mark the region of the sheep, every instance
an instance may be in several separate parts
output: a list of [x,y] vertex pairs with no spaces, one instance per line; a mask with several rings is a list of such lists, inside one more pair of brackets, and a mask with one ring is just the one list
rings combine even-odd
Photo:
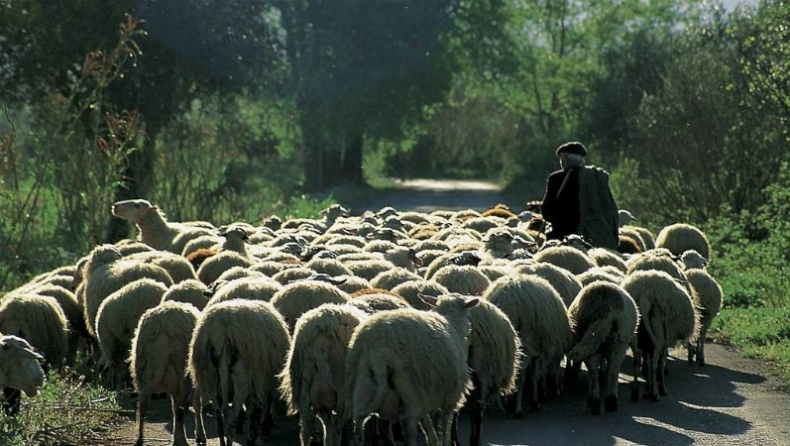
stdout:
[[647,245],[641,233],[628,226],[620,227],[618,231],[620,237],[624,236],[629,238],[633,240],[636,244],[639,252],[643,252],[647,250]]
[[248,270],[259,272],[267,276],[272,277],[276,274],[286,269],[291,268],[298,267],[298,264],[287,264],[280,262],[274,261],[268,260],[270,261],[262,261],[254,263]]
[[440,295],[449,294],[449,290],[444,286],[432,280],[425,280],[424,279],[405,282],[393,288],[391,292],[400,296],[414,308],[422,310],[429,310],[430,306],[423,301],[419,296],[420,294],[433,295]]
[[614,252],[604,248],[596,247],[587,251],[587,253],[597,266],[613,266],[626,273],[627,267],[625,261],[620,253]]
[[345,362],[348,345],[354,329],[368,316],[357,308],[335,304],[323,304],[302,315],[297,321],[284,369],[279,376],[281,383],[279,389],[288,407],[288,415],[299,415],[301,446],[310,446],[311,422],[316,416],[323,426],[324,445],[337,444],[330,437],[334,435],[333,426],[334,415],[337,411],[338,393],[344,388],[346,379]]
[[[23,338],[9,334],[4,334],[0,339],[0,388],[21,390],[29,397],[35,397],[45,381],[45,373],[41,365],[44,358]],[[7,415],[14,415],[19,412],[18,398],[16,404],[7,401],[3,403]]]
[[333,276],[351,275],[354,273],[340,261],[333,259],[328,259],[316,258],[304,264],[304,267],[313,270],[314,272],[323,273]]
[[482,300],[469,312],[470,325],[468,363],[471,371],[472,389],[467,401],[471,413],[470,446],[479,446],[482,438],[482,423],[487,399],[492,395],[508,396],[516,390],[517,372],[520,368],[521,356],[521,345],[520,340],[506,314],[489,302]]
[[[234,426],[243,405],[249,414],[248,444],[253,445],[266,427],[261,421],[270,410],[270,405],[274,402],[279,384],[277,376],[283,369],[291,341],[291,337],[284,319],[269,302],[234,299],[206,308],[197,323],[189,346],[188,373],[194,388],[204,404],[211,403],[214,409],[221,446],[232,445],[234,438]],[[202,411],[198,411],[195,417],[202,417]]]
[[289,268],[277,273],[272,276],[272,279],[284,285],[286,285],[292,282],[307,278],[316,273],[313,270],[305,267],[296,267],[292,268]]
[[661,229],[656,237],[655,244],[656,248],[665,248],[672,252],[675,256],[681,256],[686,250],[695,250],[704,258],[709,262],[711,259],[711,248],[708,240],[705,234],[698,228],[692,225],[683,223],[675,223]]
[[396,266],[407,270],[411,272],[416,272],[419,267],[423,266],[423,261],[417,254],[414,248],[402,246],[397,248],[386,251],[383,254],[384,259],[391,262]]
[[84,303],[83,307],[86,327],[91,336],[96,337],[95,326],[97,313],[102,302],[112,293],[118,290],[127,284],[139,279],[148,278],[161,282],[165,287],[173,286],[173,281],[169,274],[162,267],[137,261],[121,259],[120,254],[113,245],[100,245],[92,250],[84,269]]
[[620,270],[615,270],[598,267],[589,270],[586,272],[577,276],[576,277],[583,287],[597,281],[606,281],[615,284],[620,284],[626,275],[621,273],[617,274]]
[[370,282],[364,278],[353,275],[345,277],[345,281],[342,283],[336,284],[337,287],[343,291],[350,294],[371,287]]
[[203,294],[207,289],[206,285],[196,279],[187,280],[169,287],[163,296],[161,302],[175,301],[192,304],[199,310],[203,310],[207,304],[209,299]]
[[[653,401],[658,401],[659,395],[663,396],[667,394],[664,379],[665,361],[668,350],[678,344],[688,345],[689,342],[696,342],[699,332],[699,313],[695,308],[689,293],[668,274],[662,271],[635,271],[627,276],[620,286],[631,295],[636,303],[641,316],[638,329],[637,346],[643,360],[643,367],[647,367],[647,384],[645,395]],[[639,399],[639,370],[635,370],[633,379],[632,400]],[[634,352],[635,365],[639,363],[638,353]]]
[[622,227],[632,231],[634,231],[639,234],[644,245],[646,250],[655,249],[655,238],[650,230],[641,226],[637,226],[627,225]]
[[251,267],[235,266],[223,272],[215,281],[230,281],[238,279],[247,278],[269,278],[268,276],[258,271],[254,271]]
[[228,282],[219,287],[207,303],[207,307],[226,300],[239,298],[255,300],[270,301],[274,295],[283,289],[283,285],[272,279],[264,277],[265,278],[253,278],[239,279]]
[[187,260],[192,266],[196,272],[205,260],[217,254],[216,250],[204,248],[200,248],[193,252],[192,252],[185,256]]
[[410,307],[410,305],[401,297],[390,292],[384,292],[381,290],[370,289],[369,292],[362,291],[351,295],[351,299],[345,304],[355,307],[369,314],[372,314],[380,311],[384,311]]
[[484,294],[483,299],[499,307],[509,318],[519,336],[524,353],[525,359],[519,372],[519,380],[515,400],[515,406],[510,409],[515,417],[523,417],[522,404],[524,385],[528,373],[530,377],[531,397],[530,406],[533,411],[539,411],[539,381],[544,380],[555,392],[559,385],[558,376],[561,359],[569,349],[572,341],[572,333],[566,306],[557,292],[548,281],[537,276],[529,275],[511,275],[495,280]]
[[483,265],[478,267],[478,270],[486,276],[490,280],[488,281],[493,281],[501,277],[512,273],[515,270],[509,266],[501,265]]
[[[200,314],[193,305],[183,302],[167,301],[144,312],[135,330],[129,357],[129,370],[134,388],[138,395],[136,414],[138,431],[137,446],[143,446],[144,419],[146,414],[148,398],[151,394],[166,393],[170,396],[173,419],[173,446],[186,446],[187,442],[184,423],[184,413],[187,409],[192,391],[192,383],[186,371],[190,340]],[[198,445],[206,445],[206,437],[201,418],[196,416],[195,438]],[[191,403],[196,414],[202,409],[196,394]]]
[[437,271],[433,278],[433,280],[447,288],[449,292],[468,295],[481,296],[489,286],[491,282],[488,277],[475,267],[468,265],[447,265]]
[[201,250],[218,251],[223,239],[215,234],[208,234],[206,235],[202,235],[187,242],[180,254],[187,259],[192,254]]
[[147,252],[152,252],[157,250],[152,247],[139,241],[135,241],[128,239],[124,239],[115,243],[115,245],[118,249],[121,254],[125,257],[136,254]]
[[718,314],[722,306],[723,298],[723,292],[721,287],[715,279],[704,270],[696,269],[687,269],[685,272],[687,279],[693,290],[692,297],[695,307],[700,311],[700,324],[699,333],[696,344],[690,344],[687,346],[688,350],[688,362],[692,363],[696,360],[697,364],[701,366],[705,366],[705,345],[707,333],[714,319]]
[[[210,230],[178,223],[168,222],[165,216],[157,206],[153,206],[149,201],[141,199],[135,199],[115,202],[112,207],[112,215],[135,223],[139,231],[138,240],[158,250],[169,251],[180,255],[184,246],[190,239],[203,235],[210,234]],[[177,236],[179,240],[175,241]]]
[[575,248],[568,246],[550,246],[552,247],[543,248],[534,255],[533,259],[537,262],[543,262],[550,263],[565,269],[574,274],[580,274],[596,266],[595,262],[585,253]]
[[336,303],[340,304],[344,303],[350,299],[350,295],[331,284],[320,280],[308,279],[310,278],[290,283],[274,294],[270,301],[275,308],[282,314],[290,330],[292,331],[298,318],[307,311],[324,303]]
[[197,271],[197,276],[200,281],[207,285],[218,279],[226,270],[236,266],[241,266],[247,268],[251,267],[252,263],[250,259],[234,251],[224,251],[206,259],[200,266]]
[[396,267],[395,269],[383,272],[374,277],[370,282],[370,286],[374,288],[378,288],[390,290],[400,284],[412,280],[419,280],[422,278],[415,273],[403,268]]
[[95,330],[101,354],[99,365],[105,368],[110,381],[117,385],[126,382],[128,369],[125,362],[128,358],[132,343],[132,338],[139,321],[145,311],[159,305],[168,288],[155,280],[144,278],[130,283],[109,295],[101,304],[97,313]]
[[73,364],[80,342],[89,340],[90,336],[86,329],[83,312],[74,293],[63,287],[50,284],[47,282],[40,282],[39,284],[26,289],[27,293],[35,294],[54,298],[64,314],[69,329],[68,334],[68,346],[66,356],[66,362],[68,366]]
[[153,264],[161,267],[167,271],[175,284],[186,280],[197,279],[195,270],[189,261],[183,256],[164,251],[148,251],[133,254],[125,257],[128,260],[135,260],[140,262]]
[[548,281],[561,297],[566,306],[570,306],[575,299],[582,287],[582,285],[578,278],[566,269],[560,267],[549,263],[536,263],[529,265],[520,267],[516,270],[523,274],[533,274]]
[[[360,444],[364,444],[364,421],[370,414],[377,413],[380,419],[387,420],[403,419],[404,425],[405,445],[416,446],[418,425],[421,420],[429,445],[450,445],[453,415],[463,404],[471,385],[468,364],[468,337],[470,330],[469,312],[480,300],[457,294],[448,294],[437,297],[423,296],[427,303],[434,306],[434,311],[425,312],[410,308],[381,312],[371,316],[360,324],[352,335],[346,360],[346,374],[353,378],[347,380],[339,403],[336,431],[348,420],[354,421]],[[444,435],[440,443],[429,414],[440,409],[439,431]]]
[[62,309],[54,297],[28,293],[26,294],[15,294],[5,297],[0,304],[0,333],[17,336],[24,339],[28,342],[43,355],[49,365],[57,368],[63,364],[67,356],[69,327],[68,322]]
[[388,261],[384,260],[371,260],[365,261],[359,260],[361,261],[355,261],[347,262],[346,266],[351,270],[354,275],[361,277],[369,281],[376,277],[380,273],[394,269],[395,265]]
[[[574,363],[584,362],[588,371],[589,389],[588,404],[594,415],[601,415],[601,397],[605,400],[604,408],[608,412],[615,412],[618,408],[618,399],[617,388],[620,368],[630,344],[635,335],[639,318],[636,304],[631,296],[616,284],[602,281],[598,281],[584,287],[568,309],[569,316],[574,334],[574,345],[568,353],[567,358]],[[603,375],[599,380],[599,373]]]
[[707,260],[700,255],[697,251],[693,250],[687,250],[682,254],[680,258],[680,262],[683,266],[683,270],[696,269],[706,269],[707,265]]

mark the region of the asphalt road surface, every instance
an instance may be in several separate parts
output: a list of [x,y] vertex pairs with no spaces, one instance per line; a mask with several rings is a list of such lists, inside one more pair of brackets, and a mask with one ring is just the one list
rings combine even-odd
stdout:
[[[630,401],[630,355],[621,368],[620,403],[618,412],[593,416],[586,405],[586,374],[582,373],[579,382],[568,388],[559,398],[545,402],[540,412],[526,414],[523,419],[509,419],[498,407],[490,407],[483,424],[484,444],[546,446],[569,445],[607,446],[636,445],[667,446],[701,445],[720,446],[790,446],[790,402],[786,386],[768,374],[766,365],[761,362],[743,357],[736,351],[725,346],[709,343],[706,350],[708,364],[704,367],[686,364],[684,348],[674,351],[669,362],[670,374],[667,378],[668,396],[658,402]],[[377,210],[385,206],[392,206],[399,210],[472,209],[482,210],[501,202],[507,204],[516,212],[523,210],[518,203],[507,202],[494,185],[482,182],[440,181],[421,180],[402,183],[402,189],[384,195],[371,202],[368,209]],[[150,409],[145,434],[149,445],[167,445],[171,440],[170,408],[167,400],[156,400]],[[277,446],[298,446],[298,427],[295,418],[279,418],[273,434],[266,444]],[[107,434],[104,445],[132,445],[136,439],[134,424],[132,418]],[[465,445],[468,437],[468,414],[462,411],[459,426],[461,439]],[[213,418],[206,417],[210,445],[218,445]],[[187,417],[189,437],[193,442],[193,418],[190,413]]]

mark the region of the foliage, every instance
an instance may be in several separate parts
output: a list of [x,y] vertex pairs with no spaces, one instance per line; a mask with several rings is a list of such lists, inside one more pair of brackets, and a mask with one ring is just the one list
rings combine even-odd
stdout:
[[714,320],[710,332],[711,336],[719,341],[738,347],[741,353],[748,357],[759,358],[768,362],[772,372],[781,378],[786,383],[790,383],[790,308],[752,308],[750,309],[724,309]]
[[118,413],[119,405],[114,394],[79,375],[50,371],[46,382],[39,395],[33,398],[22,397],[20,413],[13,417],[6,416],[4,412],[0,412],[0,442],[5,446],[39,445],[44,446],[70,444],[88,445],[93,444],[101,444],[100,438],[96,431],[119,419]]
[[[58,246],[70,252],[86,250],[90,242],[103,239],[103,218],[112,201],[112,189],[124,181],[122,175],[128,155],[135,150],[135,144],[142,133],[139,113],[116,109],[106,101],[108,90],[123,75],[124,67],[140,53],[135,40],[142,34],[137,20],[128,17],[119,27],[119,39],[114,46],[89,52],[80,67],[79,73],[65,91],[56,91],[46,98],[46,105],[34,110],[30,117],[30,131],[17,145],[16,133],[9,133],[2,141],[3,157],[0,161],[0,182],[3,186],[3,199],[0,203],[0,213],[3,217],[0,235],[0,289],[12,275],[17,280],[36,264],[38,268],[60,266],[66,256],[58,254]],[[51,246],[45,246],[45,240],[55,241]]]
[[710,267],[711,273],[720,280],[726,297],[725,304],[731,307],[757,307],[766,306],[772,308],[784,307],[790,300],[790,295],[787,290],[790,289],[790,238],[788,234],[790,226],[790,169],[786,163],[781,166],[779,181],[765,190],[769,200],[753,213],[746,211],[734,213],[725,208],[721,216],[708,222],[704,229],[714,249],[715,260]]

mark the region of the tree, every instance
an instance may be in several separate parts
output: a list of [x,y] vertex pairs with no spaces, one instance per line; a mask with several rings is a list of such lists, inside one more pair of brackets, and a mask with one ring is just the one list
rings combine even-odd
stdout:
[[[374,1],[346,0],[328,3],[313,0],[277,1],[287,35],[286,45],[290,69],[291,87],[300,116],[305,148],[305,188],[309,191],[317,191],[345,180],[356,182],[362,181],[362,151],[365,140],[402,138],[405,130],[422,120],[427,106],[443,101],[452,84],[453,76],[466,60],[473,61],[489,53],[485,46],[495,40],[484,41],[477,26],[484,22],[488,30],[500,23],[505,2],[497,0],[477,0],[466,2],[450,0],[406,1],[378,0]],[[501,32],[490,37],[504,36]]]

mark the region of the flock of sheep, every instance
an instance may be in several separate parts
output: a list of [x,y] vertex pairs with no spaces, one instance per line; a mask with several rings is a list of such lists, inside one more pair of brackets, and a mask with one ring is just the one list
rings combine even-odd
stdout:
[[420,428],[430,446],[459,444],[455,427],[460,408],[466,407],[471,417],[470,445],[481,445],[483,417],[487,403],[501,404],[514,418],[523,416],[523,402],[535,412],[544,398],[559,395],[565,381],[577,379],[583,364],[589,375],[589,408],[594,415],[618,410],[618,373],[629,348],[635,360],[631,397],[657,400],[666,393],[665,360],[671,347],[687,346],[689,362],[704,364],[704,335],[722,305],[722,289],[705,270],[711,249],[702,231],[685,223],[664,227],[655,238],[647,229],[631,225],[623,211],[620,252],[591,247],[579,237],[547,242],[540,230],[540,216],[526,211],[517,215],[501,204],[486,211],[402,212],[389,207],[354,218],[338,204],[326,208],[320,219],[266,219],[258,225],[235,223],[218,228],[207,222],[172,222],[153,204],[141,199],[114,203],[112,214],[137,224],[139,238],[98,246],[76,263],[38,276],[2,297],[0,309],[0,387],[5,388],[5,410],[18,411],[20,390],[32,397],[45,382],[41,363],[53,368],[72,363],[80,350],[88,351],[109,382],[121,389],[130,383],[139,394],[137,418],[141,446],[148,397],[165,392],[172,400],[174,445],[187,445],[183,416],[191,407],[195,414],[196,444],[206,444],[203,412],[214,414],[221,445],[232,444],[237,433],[246,434],[248,445],[261,444],[283,411],[299,417],[301,444],[393,444],[398,436],[408,445],[416,445]]

